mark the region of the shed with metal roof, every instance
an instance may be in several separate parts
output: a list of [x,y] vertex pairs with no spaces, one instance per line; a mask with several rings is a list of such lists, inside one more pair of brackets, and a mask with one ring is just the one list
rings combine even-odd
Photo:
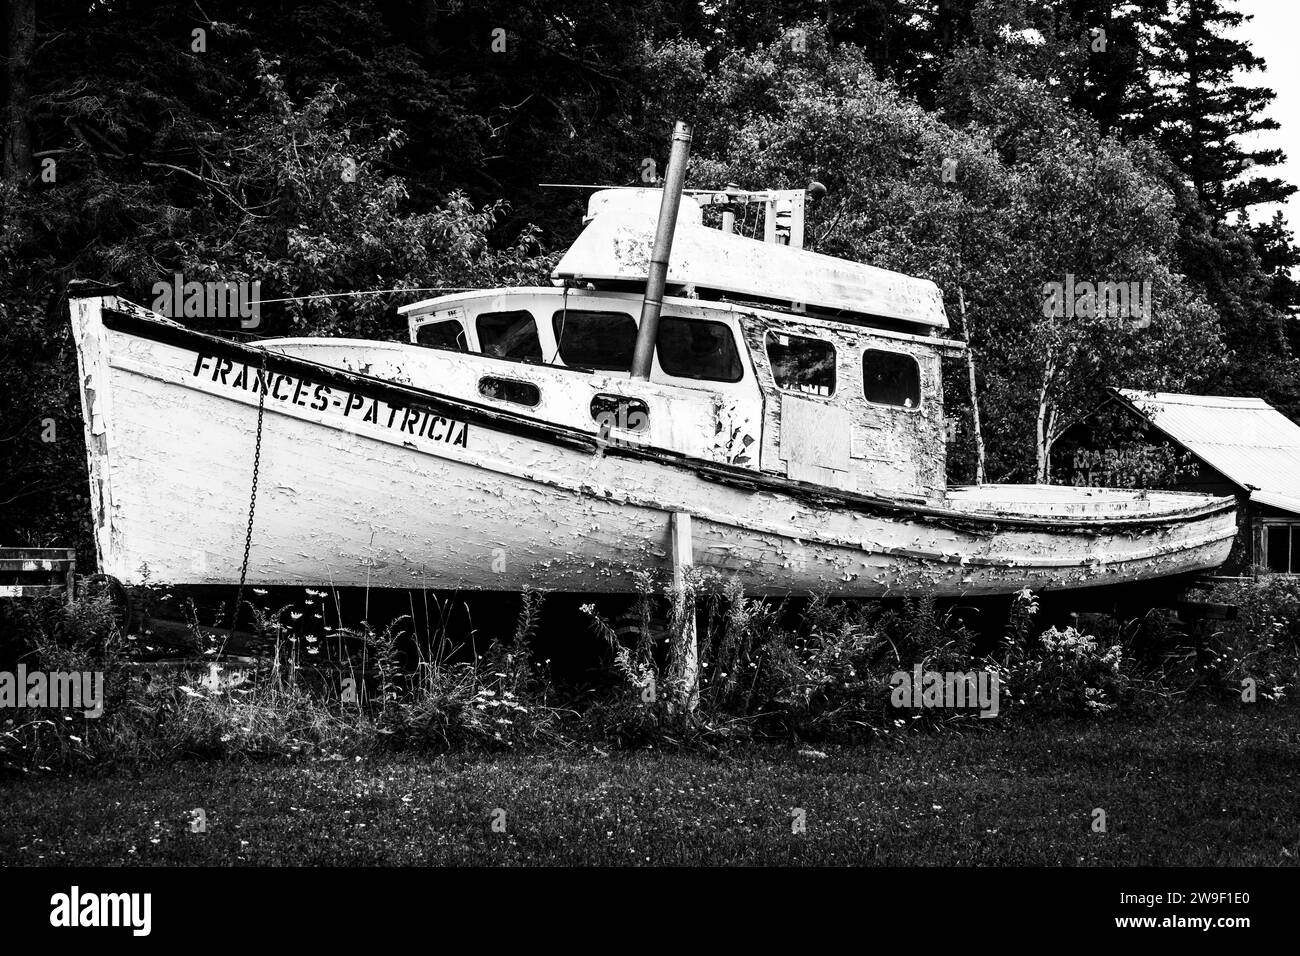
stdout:
[[1201,491],[1238,497],[1239,542],[1224,569],[1239,572],[1255,569],[1300,575],[1300,426],[1260,398],[1195,395],[1113,388],[1111,397],[1090,415],[1067,431],[1055,446],[1055,479],[1078,485],[1115,485]]

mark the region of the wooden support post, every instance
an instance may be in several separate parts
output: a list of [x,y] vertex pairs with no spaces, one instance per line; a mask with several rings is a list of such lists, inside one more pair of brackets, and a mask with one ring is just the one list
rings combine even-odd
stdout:
[[66,553],[67,557],[67,561],[65,575],[65,581],[67,592],[67,602],[69,605],[73,604],[75,599],[76,563],[76,554],[75,549],[67,549]]
[[[674,594],[684,594],[687,583],[685,570],[693,565],[691,517],[688,513],[674,512],[671,516],[672,541],[671,546]],[[698,704],[699,690],[698,636],[696,630],[696,617],[692,600],[686,620],[682,622],[684,629],[683,639],[685,643],[683,665],[683,703],[686,713],[693,712]]]

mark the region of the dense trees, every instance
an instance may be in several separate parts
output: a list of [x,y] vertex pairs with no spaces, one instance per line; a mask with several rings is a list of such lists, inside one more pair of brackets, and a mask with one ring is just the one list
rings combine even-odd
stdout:
[[[67,541],[84,507],[79,422],[62,288],[74,276],[122,282],[125,294],[148,302],[151,283],[170,276],[260,279],[265,298],[362,289],[531,282],[580,225],[581,193],[539,188],[540,182],[640,183],[647,157],[661,162],[673,118],[697,121],[693,185],[797,186],[817,177],[831,192],[814,212],[809,236],[818,249],[932,277],[943,287],[954,322],[963,311],[974,350],[991,480],[1044,476],[1055,436],[1109,384],[1254,393],[1300,414],[1300,381],[1294,360],[1297,246],[1281,217],[1250,226],[1240,213],[1292,190],[1267,173],[1277,154],[1244,146],[1241,134],[1269,127],[1259,111],[1272,95],[1239,80],[1260,62],[1225,31],[1239,15],[1232,0],[1067,0],[733,0],[720,4],[665,0],[628,4],[591,0],[323,2],[11,0],[5,21],[0,256],[0,448],[0,540]],[[1149,282],[1157,318],[1148,329],[1043,318],[1043,284],[1065,278]],[[288,303],[267,311],[267,330],[395,336],[394,297]],[[969,416],[952,462],[955,478],[973,475]],[[965,369],[954,367],[947,389],[954,411],[971,400]]]
[[[963,298],[979,365],[983,418],[989,437],[989,476],[1025,480],[1046,478],[1051,445],[1067,425],[1102,398],[1107,384],[1129,384],[1173,390],[1200,386],[1221,349],[1217,316],[1176,268],[1176,201],[1145,155],[1135,155],[1039,88],[1008,76],[998,78],[968,104],[973,121],[960,131],[911,102],[889,83],[877,80],[857,48],[829,45],[823,32],[812,29],[802,52],[785,39],[751,54],[736,54],[709,70],[694,45],[681,44],[661,50],[657,78],[665,89],[711,85],[693,172],[704,186],[749,180],[791,186],[815,177],[830,188],[809,229],[817,250],[933,278],[946,292],[950,314],[957,315]],[[1071,276],[1094,281],[1149,282],[1157,320],[1147,329],[1104,317],[1044,318],[1042,286]],[[959,408],[967,392],[958,376],[949,385],[950,408]],[[957,477],[969,477],[969,465],[957,459]],[[946,162],[956,174],[952,183],[941,174]]]

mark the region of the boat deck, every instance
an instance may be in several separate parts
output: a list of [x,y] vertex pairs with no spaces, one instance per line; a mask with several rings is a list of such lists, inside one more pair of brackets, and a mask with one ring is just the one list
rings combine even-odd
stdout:
[[948,506],[957,511],[1010,517],[1037,516],[1072,516],[1076,515],[1125,517],[1173,513],[1204,508],[1207,502],[1205,495],[1168,491],[1146,491],[1051,485],[1010,485],[988,484],[981,486],[958,486],[949,488],[946,497]]

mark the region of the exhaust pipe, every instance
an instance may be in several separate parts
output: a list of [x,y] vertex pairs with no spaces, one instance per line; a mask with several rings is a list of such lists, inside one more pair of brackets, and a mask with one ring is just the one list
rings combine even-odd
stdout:
[[678,121],[675,125],[654,242],[648,272],[646,287],[630,373],[632,379],[649,380],[659,323],[671,249],[684,181],[692,134],[691,124]]

